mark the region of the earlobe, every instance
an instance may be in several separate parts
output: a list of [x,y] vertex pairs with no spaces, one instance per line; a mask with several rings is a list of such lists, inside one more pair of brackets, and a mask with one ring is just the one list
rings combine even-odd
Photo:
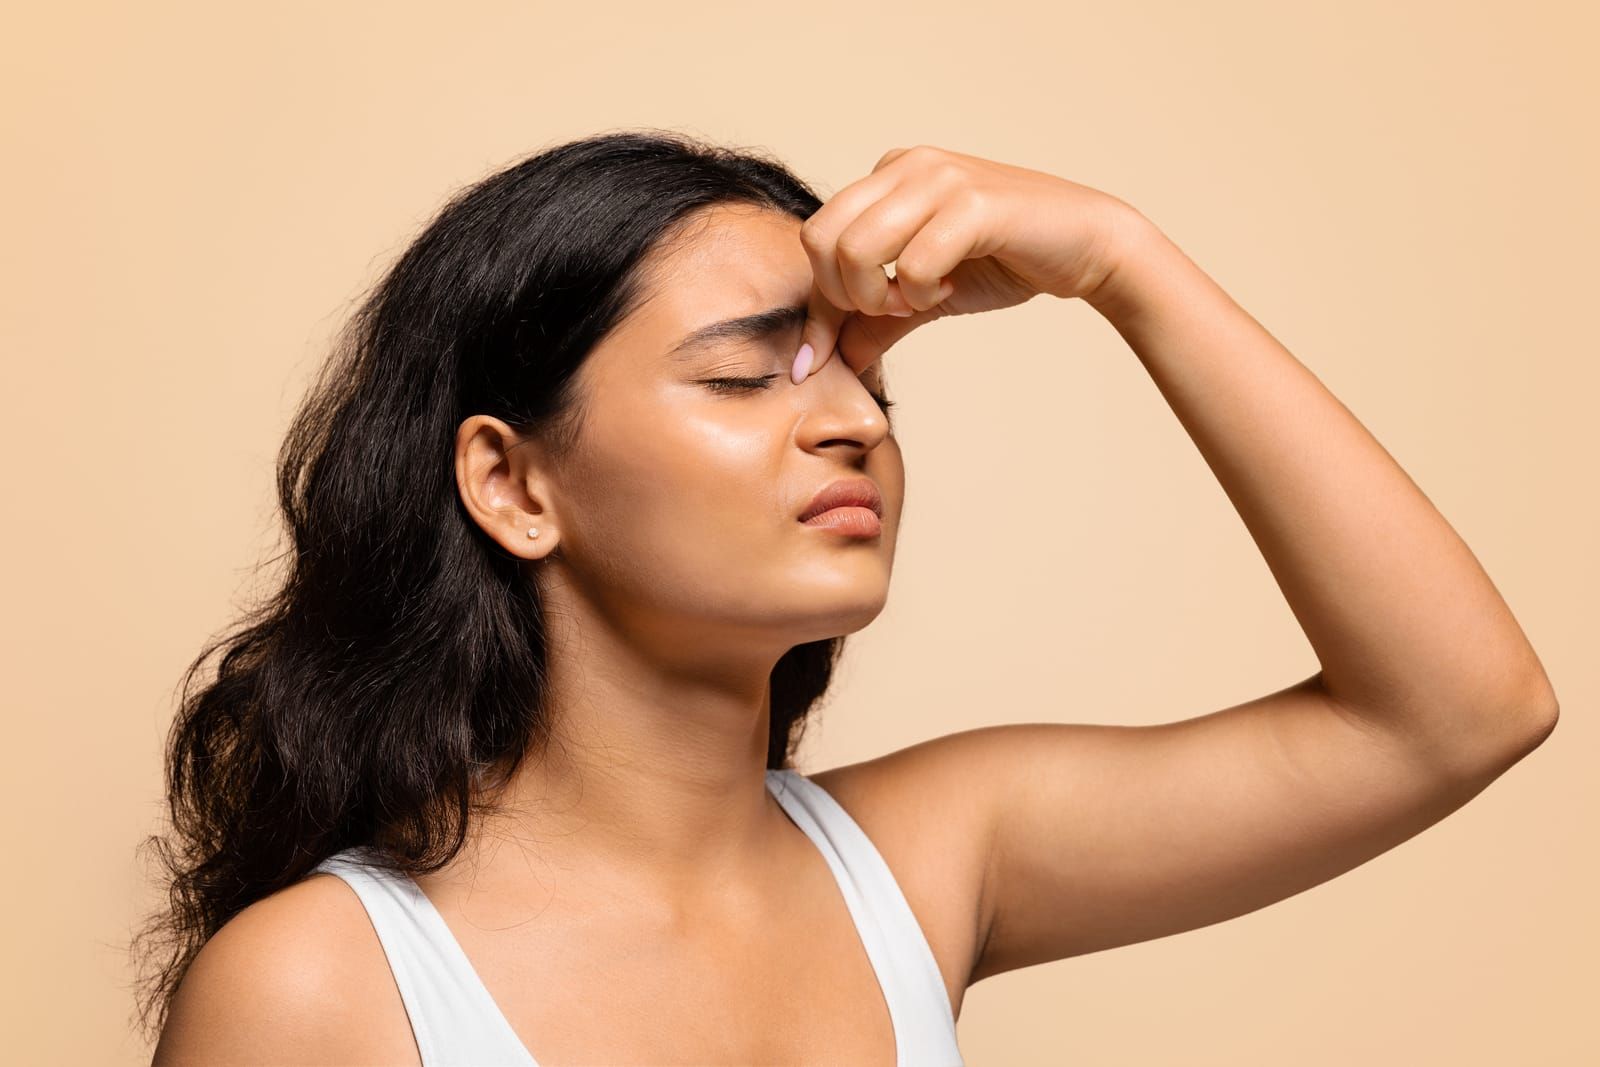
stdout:
[[468,497],[466,507],[473,519],[487,535],[508,552],[530,562],[541,562],[554,553],[559,540],[547,514],[531,498],[521,501],[500,501],[490,504]]
[[[478,414],[464,421],[458,430],[455,467],[458,492],[467,513],[481,529],[507,551],[521,558],[537,562],[555,549],[547,510],[538,503],[533,472],[526,469],[529,451],[515,447],[523,443],[515,431],[500,419]],[[543,546],[535,543],[542,533],[546,535]]]
[[[542,562],[555,552],[555,544],[551,541],[547,540],[545,544],[547,550],[543,555],[536,554],[526,557],[532,562]],[[527,538],[531,541],[537,540],[541,535],[540,529],[535,526],[527,529]],[[534,549],[539,546],[530,546]]]

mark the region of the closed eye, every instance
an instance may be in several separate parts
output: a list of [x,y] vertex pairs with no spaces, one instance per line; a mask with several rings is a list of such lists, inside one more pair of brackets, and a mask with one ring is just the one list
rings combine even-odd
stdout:
[[[705,379],[704,383],[718,391],[725,392],[741,392],[767,388],[780,374],[769,374],[757,377],[726,377]],[[870,394],[885,412],[895,405],[894,401],[881,394]]]

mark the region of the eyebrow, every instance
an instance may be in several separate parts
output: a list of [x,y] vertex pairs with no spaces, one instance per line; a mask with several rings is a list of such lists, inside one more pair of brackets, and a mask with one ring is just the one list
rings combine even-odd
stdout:
[[667,353],[674,359],[686,359],[706,349],[735,341],[748,341],[764,339],[803,325],[808,314],[808,305],[800,304],[774,308],[744,316],[719,321],[696,329],[682,339]]

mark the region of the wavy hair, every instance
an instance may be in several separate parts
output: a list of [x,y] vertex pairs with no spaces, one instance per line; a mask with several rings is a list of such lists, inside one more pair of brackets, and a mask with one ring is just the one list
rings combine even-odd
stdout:
[[[653,256],[712,204],[747,203],[805,218],[822,206],[814,191],[764,151],[728,148],[665,130],[629,130],[559,144],[521,160],[452,196],[362,299],[296,413],[277,457],[277,493],[288,540],[281,583],[197,655],[185,672],[163,759],[170,832],[147,836],[138,849],[157,853],[167,900],[133,935],[137,1024],[159,1034],[180,979],[204,943],[242,908],[304,878],[321,859],[353,845],[369,845],[398,869],[421,875],[441,868],[466,845],[470,820],[485,811],[485,773],[502,768],[501,784],[549,740],[545,631],[537,585],[470,517],[459,498],[453,463],[456,428],[471,414],[488,413],[545,442],[557,458],[573,448],[584,422],[574,377],[590,352],[648,296]],[[771,671],[768,768],[789,767],[809,711],[829,686],[845,637],[795,645]]]

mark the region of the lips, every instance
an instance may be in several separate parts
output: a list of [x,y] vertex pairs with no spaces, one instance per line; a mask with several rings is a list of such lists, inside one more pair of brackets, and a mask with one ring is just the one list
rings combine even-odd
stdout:
[[874,482],[865,478],[838,480],[823,488],[812,500],[807,508],[800,516],[799,521],[804,522],[834,508],[855,506],[869,508],[881,519],[883,508],[881,495]]

